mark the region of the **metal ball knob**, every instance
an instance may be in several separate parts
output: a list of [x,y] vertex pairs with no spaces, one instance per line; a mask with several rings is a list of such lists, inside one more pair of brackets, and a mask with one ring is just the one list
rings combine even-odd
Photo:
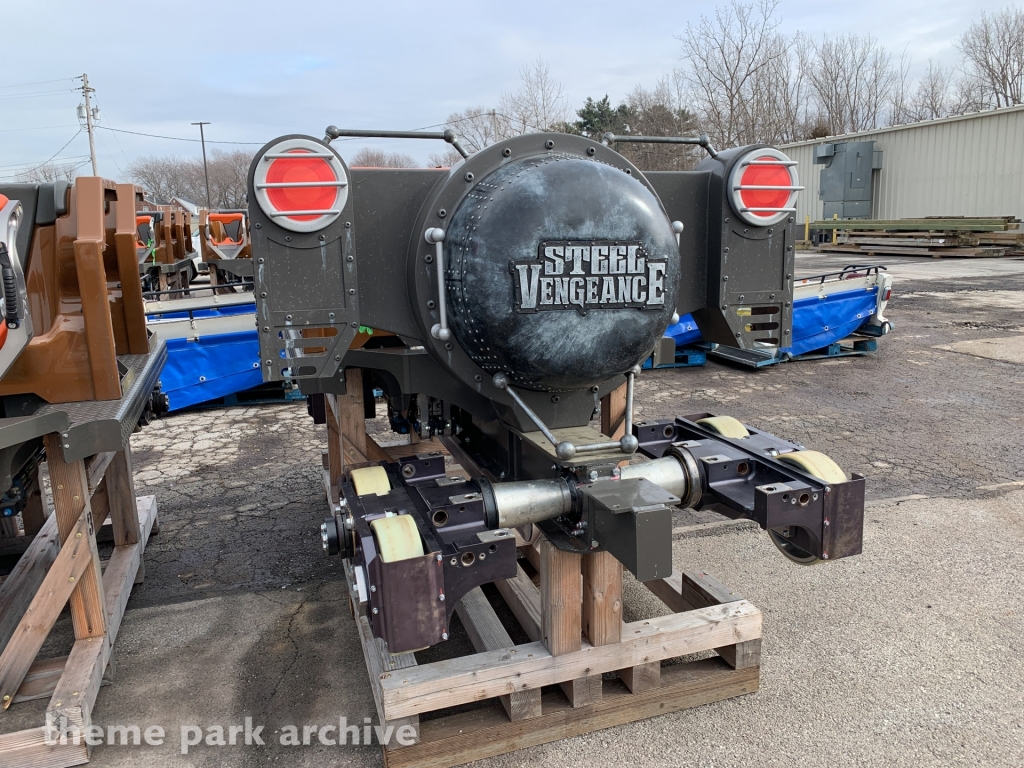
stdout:
[[492,382],[495,387],[502,390],[506,390],[509,385],[508,377],[503,373],[496,373],[492,379]]
[[677,235],[682,233],[684,229],[684,224],[680,221],[674,221],[671,223],[672,231]]
[[563,461],[570,461],[576,454],[576,447],[571,441],[561,441],[556,447],[556,456]]
[[448,328],[442,328],[440,324],[434,324],[431,329],[431,335],[436,339],[446,342],[450,340],[452,336],[451,330]]
[[677,325],[680,321],[680,316],[678,312],[674,312],[671,317],[669,325]]
[[639,444],[637,437],[631,434],[627,434],[622,437],[619,442],[620,444],[620,450],[624,453],[631,454],[637,451]]

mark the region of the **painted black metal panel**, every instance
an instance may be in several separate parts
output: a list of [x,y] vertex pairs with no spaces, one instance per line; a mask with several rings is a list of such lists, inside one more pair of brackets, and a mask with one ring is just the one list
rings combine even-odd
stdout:
[[655,345],[673,312],[680,271],[677,247],[669,220],[655,195],[638,180],[616,168],[572,154],[551,154],[507,164],[483,178],[452,215],[445,242],[451,329],[466,352],[487,373],[505,372],[515,385],[543,391],[572,390],[592,386],[629,369]]

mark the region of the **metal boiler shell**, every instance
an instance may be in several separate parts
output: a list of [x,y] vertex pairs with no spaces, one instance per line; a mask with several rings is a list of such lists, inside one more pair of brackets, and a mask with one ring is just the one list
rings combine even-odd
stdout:
[[[508,163],[481,179],[459,205],[446,230],[445,253],[450,322],[455,337],[472,359],[487,373],[505,372],[514,385],[541,391],[562,391],[580,389],[598,384],[635,366],[652,348],[665,329],[674,310],[680,271],[679,251],[670,222],[658,198],[640,181],[616,167],[572,154],[549,153]],[[649,261],[665,259],[664,304],[651,307],[588,308],[585,315],[575,309],[556,309],[531,313],[517,312],[513,263],[541,262],[540,245],[551,242],[641,243]]]

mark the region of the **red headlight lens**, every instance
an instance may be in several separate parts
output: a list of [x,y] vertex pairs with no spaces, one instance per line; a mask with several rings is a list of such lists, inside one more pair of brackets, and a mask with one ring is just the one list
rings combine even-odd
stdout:
[[797,193],[804,188],[799,185],[794,162],[781,152],[772,148],[751,151],[738,159],[731,170],[728,181],[728,193],[732,208],[742,220],[754,226],[770,226],[783,220],[794,213]]
[[[268,187],[267,197],[274,208],[279,212],[328,210],[334,206],[339,193],[338,180],[330,164],[325,159],[316,157],[302,157],[312,153],[304,149],[294,149],[284,153],[295,157],[281,157],[273,160],[267,172],[266,182],[274,184],[294,184],[303,186]],[[318,218],[316,214],[288,216],[294,221],[312,221]],[[308,186],[317,182],[328,182],[323,186]]]
[[340,158],[326,145],[308,137],[297,137],[282,140],[270,147],[259,159],[254,173],[253,184],[256,201],[262,211],[280,227],[297,232],[314,232],[324,228],[339,218],[347,200],[347,172]]

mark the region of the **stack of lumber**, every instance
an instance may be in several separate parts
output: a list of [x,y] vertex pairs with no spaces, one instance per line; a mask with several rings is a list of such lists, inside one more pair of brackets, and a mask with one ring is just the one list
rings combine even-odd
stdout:
[[1020,228],[1020,221],[1011,216],[998,217],[932,217],[916,219],[882,220],[829,220],[814,222],[809,226],[814,229],[835,231],[835,242],[821,243],[815,248],[819,252],[848,254],[944,257],[987,257],[1024,256],[1024,232]]

